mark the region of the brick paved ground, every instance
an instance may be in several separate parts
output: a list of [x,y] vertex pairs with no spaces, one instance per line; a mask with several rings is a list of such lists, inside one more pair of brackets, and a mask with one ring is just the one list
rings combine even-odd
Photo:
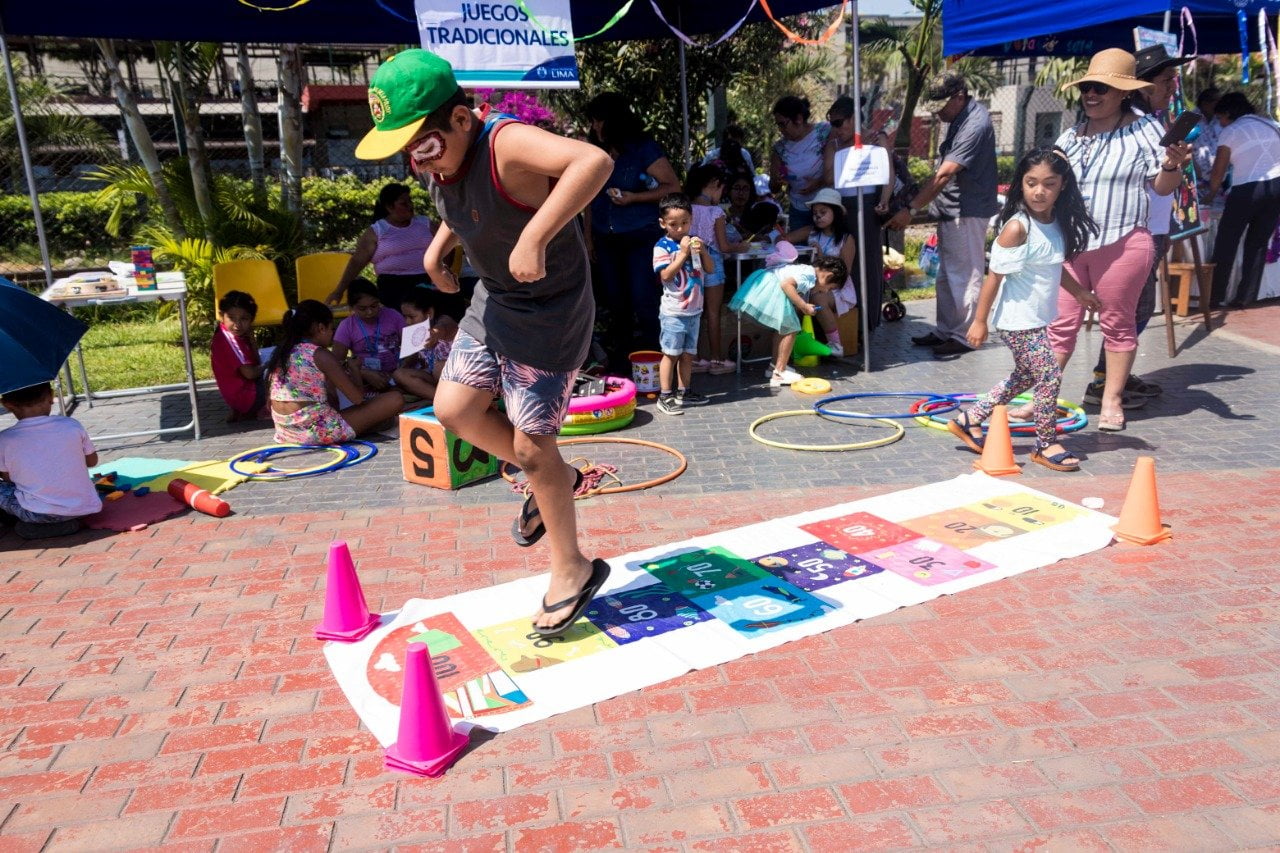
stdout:
[[[326,542],[341,535],[353,544],[371,606],[391,609],[410,596],[440,596],[536,572],[543,549],[518,550],[506,534],[515,505],[496,482],[451,495],[399,484],[385,458],[292,492],[296,484],[249,484],[228,495],[241,513],[226,520],[186,516],[128,536],[86,532],[41,549],[0,536],[0,739],[0,849],[260,848],[561,850],[598,848],[815,850],[936,846],[963,849],[1234,849],[1280,845],[1280,634],[1272,555],[1280,507],[1280,440],[1265,411],[1274,411],[1276,308],[1252,310],[1168,362],[1158,330],[1146,344],[1140,370],[1165,381],[1170,393],[1120,436],[1081,435],[1090,473],[1074,477],[1027,471],[1027,482],[1071,500],[1100,495],[1117,512],[1134,455],[1154,451],[1160,460],[1162,503],[1176,538],[1150,550],[1119,546],[732,662],[480,742],[440,781],[384,774],[379,750],[334,684],[308,628],[319,618]],[[668,488],[581,503],[584,534],[604,556],[949,476],[970,462],[942,437],[916,430],[890,449],[822,457],[767,450],[741,440],[749,416],[795,404],[746,384],[703,413],[645,424],[633,434],[673,441],[691,452],[691,472]],[[1004,363],[996,349],[936,368],[898,347],[890,371],[852,378],[850,389],[990,381]],[[112,455],[216,456],[259,439],[238,434],[201,444],[153,441]],[[146,416],[134,402],[79,412],[90,426]],[[1073,365],[1066,396],[1082,385],[1083,366]]]

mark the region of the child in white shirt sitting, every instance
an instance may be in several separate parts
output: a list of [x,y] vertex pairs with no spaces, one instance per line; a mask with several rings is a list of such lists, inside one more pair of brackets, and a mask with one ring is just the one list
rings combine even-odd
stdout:
[[18,423],[0,433],[0,518],[10,517],[16,520],[15,533],[27,539],[73,534],[80,526],[79,518],[101,511],[101,500],[88,474],[88,469],[98,464],[97,452],[82,425],[73,418],[51,415],[54,394],[48,382],[0,394],[0,403],[18,419]]

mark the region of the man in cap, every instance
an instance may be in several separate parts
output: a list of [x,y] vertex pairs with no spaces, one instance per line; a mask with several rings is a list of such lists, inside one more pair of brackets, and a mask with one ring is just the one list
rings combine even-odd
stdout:
[[[556,443],[580,368],[588,353],[595,312],[585,244],[576,216],[603,187],[613,167],[609,156],[597,146],[559,136],[513,118],[471,109],[447,61],[425,50],[404,50],[381,65],[370,82],[369,103],[375,126],[355,150],[362,159],[380,159],[405,152],[413,170],[426,184],[442,221],[424,258],[425,269],[441,292],[456,293],[460,285],[444,260],[459,243],[479,277],[472,302],[462,320],[434,399],[435,412],[442,424],[468,442],[523,469],[532,489],[511,529],[518,545],[531,546],[546,534],[551,544],[549,588],[533,621],[533,630],[544,637],[557,637],[571,627],[610,575],[604,560],[589,561],[579,549],[573,496],[583,476],[563,460]],[[496,392],[504,396],[505,414],[490,406]]]
[[965,337],[973,320],[985,268],[985,237],[990,218],[998,212],[995,134],[989,111],[969,94],[965,79],[957,72],[947,72],[935,78],[928,89],[925,107],[949,127],[939,150],[940,164],[933,177],[926,181],[908,208],[898,212],[887,224],[889,228],[904,229],[914,216],[926,210],[937,223],[939,267],[936,282],[937,303],[936,330],[911,339],[917,345],[932,347],[935,357],[955,357],[971,350]]

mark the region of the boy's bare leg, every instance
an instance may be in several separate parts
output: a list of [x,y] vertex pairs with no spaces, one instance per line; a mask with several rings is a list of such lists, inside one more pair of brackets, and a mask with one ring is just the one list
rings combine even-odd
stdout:
[[[556,436],[532,436],[517,432],[504,414],[490,408],[492,393],[443,379],[436,392],[435,411],[442,424],[465,440],[501,459],[514,462],[522,468],[531,485],[551,549],[551,582],[545,601],[553,603],[575,595],[590,576],[591,566],[578,548],[576,520],[572,491],[576,478],[575,470],[563,460],[556,445]],[[568,615],[569,609],[535,616],[535,625],[553,626]]]
[[[557,437],[553,435],[529,435],[516,431],[513,438],[518,463],[523,469],[538,499],[538,506],[551,550],[550,583],[543,602],[552,603],[575,597],[591,576],[592,566],[582,553],[578,544],[575,507],[572,492],[576,477],[572,467],[565,463],[556,444]],[[553,627],[570,615],[576,602],[570,602],[569,606],[550,612],[539,610],[533,619],[534,625],[541,628]]]
[[691,383],[693,359],[693,354],[685,352],[680,356],[676,366],[677,377],[678,381],[677,388],[688,389]]
[[660,390],[663,395],[673,393],[675,389],[675,383],[677,368],[677,358],[663,354],[659,367]]

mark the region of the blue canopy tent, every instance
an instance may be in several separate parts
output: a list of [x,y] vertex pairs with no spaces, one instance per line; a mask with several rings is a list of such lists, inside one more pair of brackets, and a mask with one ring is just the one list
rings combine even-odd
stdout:
[[1132,49],[1134,26],[1164,30],[1167,14],[1171,30],[1178,31],[1180,10],[1185,6],[1191,11],[1195,27],[1195,39],[1187,32],[1187,51],[1194,49],[1200,54],[1240,54],[1241,46],[1237,9],[1245,12],[1250,51],[1258,51],[1256,15],[1263,8],[1270,17],[1280,13],[1280,0],[1181,0],[1130,0],[1122,4],[1111,5],[1093,0],[1058,0],[1035,4],[998,4],[985,0],[943,0],[942,22],[943,52],[945,56],[978,55],[1001,57],[1028,56],[1089,56],[1104,48],[1122,46]]

